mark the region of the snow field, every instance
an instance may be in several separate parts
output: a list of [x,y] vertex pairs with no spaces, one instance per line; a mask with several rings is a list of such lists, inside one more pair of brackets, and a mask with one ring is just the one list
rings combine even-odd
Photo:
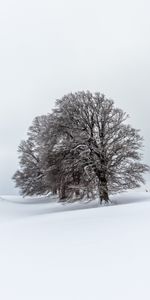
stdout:
[[[1,200],[0,207],[0,299],[7,300],[90,300],[92,299],[97,300],[101,299],[106,300],[142,299],[149,300],[150,298],[149,276],[150,270],[150,193],[128,193],[115,197],[116,203],[122,203],[125,205],[117,205],[106,207],[75,210],[78,208],[83,208],[83,205],[63,206],[54,202],[48,203],[21,204],[21,199],[13,199]],[[1,211],[4,209],[4,217]],[[13,200],[14,204],[9,202]]]

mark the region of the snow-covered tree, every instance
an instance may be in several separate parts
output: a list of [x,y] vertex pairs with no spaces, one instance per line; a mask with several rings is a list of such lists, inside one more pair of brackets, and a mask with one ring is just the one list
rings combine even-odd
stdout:
[[34,144],[29,140],[25,141],[22,141],[18,149],[20,161],[20,170],[19,170],[14,174],[13,179],[16,183],[16,187],[18,187],[21,189],[21,193],[26,196],[27,195],[41,194],[45,192],[45,188],[46,188],[44,183],[43,178],[44,175],[40,165],[39,157],[35,154]]
[[63,142],[63,137],[66,137],[72,141],[72,150],[75,156],[78,151],[77,165],[80,161],[89,174],[94,173],[97,179],[99,194],[101,200],[108,202],[110,193],[119,192],[128,189],[139,187],[140,183],[144,183],[143,173],[149,170],[148,166],[142,163],[142,156],[141,152],[143,145],[143,139],[140,135],[139,130],[134,129],[126,123],[128,116],[122,110],[114,107],[114,101],[108,99],[103,95],[99,93],[92,94],[89,91],[85,92],[80,92],[73,94],[66,95],[61,99],[56,101],[56,109],[54,110],[54,114],[57,121],[56,124],[58,127],[59,134],[62,133],[62,144]]
[[[43,194],[49,191],[49,187],[46,182],[45,177],[45,170],[44,159],[43,155],[47,149],[46,147],[48,138],[51,134],[50,127],[50,119],[49,115],[43,115],[34,119],[32,124],[29,128],[28,133],[27,132],[28,137],[26,141],[22,141],[18,148],[19,158],[20,169],[14,174],[13,179],[16,183],[16,187],[20,187],[22,195],[32,195],[36,194],[38,195]],[[50,143],[47,148],[50,150]],[[43,139],[45,143],[43,147]]]
[[22,190],[22,194],[39,194],[46,193],[50,191],[57,191],[61,199],[65,201],[75,196],[79,199],[85,194],[93,193],[96,188],[99,193],[100,201],[109,202],[109,194],[138,187],[144,180],[143,176],[144,172],[148,171],[149,167],[142,162],[142,157],[143,139],[140,135],[140,132],[127,124],[128,115],[120,109],[115,107],[114,102],[103,95],[99,93],[92,94],[88,91],[68,94],[61,99],[56,101],[56,106],[52,113],[48,115],[35,118],[28,132],[28,140],[23,142],[19,148],[20,156],[20,163],[21,169],[13,176],[16,183]]

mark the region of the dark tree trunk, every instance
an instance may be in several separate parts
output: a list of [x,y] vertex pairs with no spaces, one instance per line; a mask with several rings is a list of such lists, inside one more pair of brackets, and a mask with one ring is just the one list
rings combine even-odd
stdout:
[[52,191],[52,193],[53,195],[57,195],[57,188],[53,188]]
[[80,195],[80,190],[78,189],[76,189],[75,192],[76,197],[79,197]]
[[[79,186],[80,182],[80,172],[76,172],[78,171],[72,173],[73,180],[76,186]],[[76,187],[75,190],[75,196],[78,197],[80,196],[80,189]]]
[[109,196],[108,191],[107,180],[105,174],[98,170],[97,169],[96,174],[97,175],[99,182],[98,181],[98,186],[99,194],[100,202],[101,204],[103,200],[104,201],[107,203],[109,202]]
[[106,178],[104,181],[104,177],[102,180],[101,178],[100,185],[100,198],[101,204],[104,199],[105,202],[109,202],[109,199],[108,190]]
[[60,201],[63,201],[61,202],[65,201],[66,197],[66,187],[64,183],[60,188],[59,195]]

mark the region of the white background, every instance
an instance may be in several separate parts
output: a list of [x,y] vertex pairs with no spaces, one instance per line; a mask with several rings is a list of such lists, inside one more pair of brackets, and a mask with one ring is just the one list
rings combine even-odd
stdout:
[[149,32],[150,24],[149,12],[150,8],[149,0],[128,0],[124,1],[116,0],[57,0],[53,1],[47,0],[2,0],[0,4],[0,120],[0,194],[16,193],[10,179],[17,168],[17,148],[21,139],[25,137],[27,129],[35,116],[49,112],[54,105],[55,99],[71,91],[83,90],[99,91],[114,99],[117,105],[131,115],[131,125],[141,129],[145,139],[145,162],[150,163],[149,153],[150,149],[149,134],[150,65],[150,36]]

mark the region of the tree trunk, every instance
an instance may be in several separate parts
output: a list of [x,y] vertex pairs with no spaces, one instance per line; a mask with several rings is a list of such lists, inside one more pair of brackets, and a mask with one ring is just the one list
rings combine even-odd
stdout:
[[99,171],[96,172],[99,182],[98,183],[99,196],[100,200],[100,203],[101,205],[104,200],[107,204],[109,201],[109,197],[108,190],[107,181],[106,177],[104,173],[103,174]]
[[53,187],[55,188],[52,188],[52,193],[53,195],[57,195],[57,188]]
[[64,183],[60,188],[59,197],[61,202],[62,200],[62,202],[65,201],[66,197],[66,187]]
[[76,189],[75,192],[76,197],[79,197],[80,195],[80,190],[78,189]]
[[105,183],[103,182],[101,182],[100,194],[100,198],[101,204],[104,199],[105,202],[109,202],[109,198],[107,185],[106,181]]

